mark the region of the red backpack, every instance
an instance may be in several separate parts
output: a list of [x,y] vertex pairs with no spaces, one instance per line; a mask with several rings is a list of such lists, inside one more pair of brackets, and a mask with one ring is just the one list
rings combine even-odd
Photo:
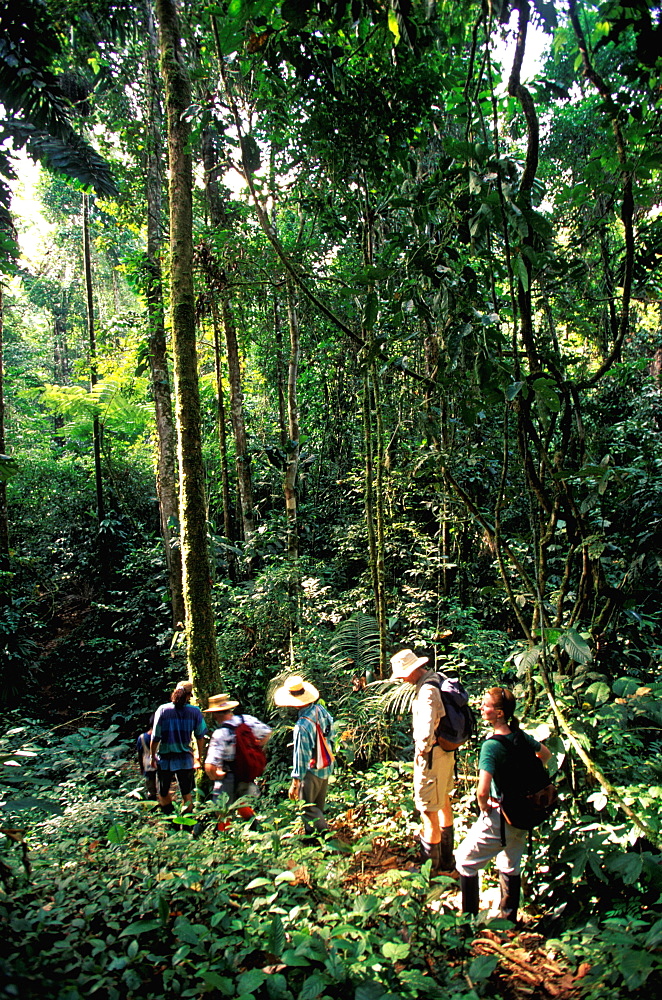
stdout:
[[251,782],[264,772],[267,761],[264,751],[258,742],[250,726],[244,722],[243,715],[240,715],[241,723],[236,727],[225,724],[235,735],[235,758],[233,768],[236,782]]

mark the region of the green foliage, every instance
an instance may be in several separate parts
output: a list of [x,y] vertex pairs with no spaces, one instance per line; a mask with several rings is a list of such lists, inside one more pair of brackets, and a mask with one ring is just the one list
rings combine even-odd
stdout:
[[[46,982],[49,996],[84,996],[101,989],[110,998],[138,991],[146,997],[196,996],[211,989],[229,997],[280,997],[407,996],[470,996],[460,970],[447,961],[453,950],[461,948],[456,916],[445,909],[431,910],[426,903],[429,887],[425,876],[395,871],[367,895],[342,882],[348,867],[392,821],[384,795],[374,806],[366,838],[344,851],[331,843],[313,848],[291,834],[292,810],[283,805],[262,816],[257,832],[235,821],[220,837],[212,828],[196,841],[187,833],[172,832],[150,804],[136,801],[123,774],[112,766],[113,734],[96,735],[89,730],[59,740],[49,733],[49,755],[44,760],[42,731],[32,726],[12,729],[4,739],[4,756],[22,764],[7,808],[28,823],[30,873],[23,868],[12,844],[5,845],[6,870],[0,905],[5,933],[0,953],[6,996],[43,997]],[[42,781],[44,801],[19,810],[18,793],[45,777],[59,776],[58,786]],[[56,814],[45,814],[48,801],[57,807]],[[372,777],[373,796],[383,776]],[[84,748],[87,753],[84,767],[79,757]]]
[[337,626],[329,651],[333,668],[352,671],[365,676],[367,681],[372,681],[379,669],[380,659],[380,640],[378,623],[374,617],[357,611],[348,619]]

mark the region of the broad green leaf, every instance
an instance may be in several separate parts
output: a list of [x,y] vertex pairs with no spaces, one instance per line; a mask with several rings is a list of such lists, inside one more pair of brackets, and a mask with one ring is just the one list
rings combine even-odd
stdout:
[[306,978],[301,989],[299,996],[299,1000],[314,1000],[323,993],[327,985],[328,981],[327,977],[315,972],[314,974]]
[[133,922],[127,925],[120,933],[119,938],[130,936],[138,936],[141,934],[162,928],[162,921],[153,919],[146,919]]
[[211,987],[219,991],[226,996],[233,996],[235,992],[235,980],[221,975],[212,970],[208,970],[200,974],[205,983]]
[[617,965],[629,990],[635,990],[641,987],[647,980],[654,966],[654,959],[649,953],[641,949],[630,949],[617,956]]
[[583,693],[583,700],[591,706],[596,707],[608,701],[610,697],[610,690],[608,685],[603,681],[596,681],[589,686]]
[[267,949],[269,953],[277,957],[281,955],[286,942],[285,930],[280,915],[276,914],[272,920],[267,941]]
[[634,678],[627,677],[623,677],[613,681],[612,690],[616,697],[626,697],[635,695],[640,686],[640,682]]
[[107,838],[110,843],[117,845],[122,844],[127,838],[127,829],[119,824],[114,824],[108,829]]
[[494,971],[498,964],[498,960],[497,956],[480,955],[471,962],[469,969],[469,978],[474,981],[480,981],[488,978]]
[[405,942],[388,941],[382,945],[381,950],[384,957],[389,958],[395,961],[404,959],[409,955],[411,948],[409,944]]
[[261,987],[268,975],[260,969],[252,969],[247,972],[243,973],[238,977],[237,984],[237,991],[241,994],[252,994]]
[[270,886],[273,884],[271,880],[264,877],[257,877],[250,882],[246,887],[246,890],[257,888],[269,885]]
[[607,870],[617,873],[626,885],[634,884],[639,878],[642,872],[643,862],[641,855],[631,852],[626,852],[609,858],[606,863]]
[[559,644],[571,658],[578,663],[586,663],[591,662],[593,658],[589,646],[581,635],[574,628],[570,628],[559,637]]

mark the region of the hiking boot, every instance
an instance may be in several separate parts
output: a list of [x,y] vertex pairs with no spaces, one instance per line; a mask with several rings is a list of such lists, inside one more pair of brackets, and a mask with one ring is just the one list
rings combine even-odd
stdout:
[[439,846],[439,866],[438,870],[440,874],[447,874],[449,875],[455,871],[455,862],[453,850],[454,840],[454,827],[451,825],[441,829],[441,840]]
[[520,899],[521,889],[521,875],[503,873],[499,873],[499,877],[501,893],[499,916],[513,923],[517,923],[517,916]]
[[468,914],[477,915],[479,910],[479,877],[477,874],[469,876],[460,875],[460,883],[462,898],[462,912]]

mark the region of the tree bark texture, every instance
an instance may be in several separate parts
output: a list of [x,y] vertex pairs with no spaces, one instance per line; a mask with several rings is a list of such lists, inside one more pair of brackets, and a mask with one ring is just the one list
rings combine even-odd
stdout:
[[[249,541],[254,531],[254,519],[252,477],[248,451],[241,381],[241,368],[234,313],[229,289],[225,279],[220,290],[222,320],[227,350],[231,419],[234,434],[238,489],[239,493],[244,541]],[[205,171],[205,187],[212,226],[219,227],[223,225],[225,212],[218,188],[216,153],[212,134],[208,129],[203,136],[203,163]]]
[[176,441],[167,355],[162,282],[161,253],[163,242],[162,211],[162,162],[163,152],[161,139],[162,119],[158,73],[158,44],[151,6],[148,1],[145,6],[147,40],[146,79],[149,114],[146,139],[147,157],[146,198],[147,204],[147,288],[146,292],[149,328],[149,347],[148,351],[152,391],[154,399],[157,436],[157,490],[172,612],[173,628],[181,628],[186,620],[183,591],[181,550],[179,543],[172,545],[176,537],[173,526],[179,524]]
[[[8,601],[10,592],[9,559],[9,537],[6,482],[0,479],[0,605]],[[4,304],[2,284],[0,281],[0,454],[6,454],[5,427],[4,378]]]
[[[90,382],[92,390],[98,382],[96,352],[96,342],[94,320],[94,308],[89,225],[89,195],[83,194],[83,253],[89,347]],[[93,420],[93,443],[97,514],[99,526],[104,521],[105,515],[101,459],[101,429],[98,417],[95,413]]]
[[192,218],[192,163],[189,151],[190,127],[184,114],[191,103],[191,90],[181,45],[178,15],[174,0],[157,0],[156,8],[160,39],[161,68],[165,89],[170,176],[169,185],[172,325],[175,393],[180,483],[180,513],[183,583],[189,672],[199,700],[217,690],[220,683],[214,621],[212,608],[210,563],[207,542],[207,520],[201,440],[201,429],[194,303]]
[[300,435],[297,399],[297,379],[300,348],[299,325],[293,281],[287,279],[288,315],[290,338],[290,355],[288,369],[287,396],[288,426],[288,439],[286,449],[286,467],[283,487],[285,498],[287,529],[288,557],[293,563],[298,557],[297,499],[296,486],[300,448],[299,439]]

